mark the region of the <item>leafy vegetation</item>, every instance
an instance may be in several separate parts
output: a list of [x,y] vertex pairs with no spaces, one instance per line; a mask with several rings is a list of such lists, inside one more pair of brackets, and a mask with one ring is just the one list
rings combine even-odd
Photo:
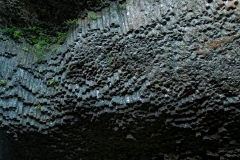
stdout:
[[[52,45],[58,43],[56,44],[62,43],[65,41],[66,37],[66,33],[58,31],[55,32],[55,36],[52,36],[46,35],[46,33],[38,27],[34,26],[31,26],[23,29],[25,34],[24,36],[29,44],[33,45],[33,52],[35,59],[40,60],[44,58],[46,54],[48,48]],[[22,49],[26,52],[28,51],[26,47]],[[59,46],[58,44],[57,46]]]
[[44,58],[46,50],[49,46],[50,45],[47,41],[43,40],[40,41],[34,45],[33,52],[36,59],[40,60]]
[[126,4],[120,4],[117,6],[117,10],[125,10],[126,8]]
[[4,80],[0,80],[0,85],[5,85],[6,83],[6,81]]
[[52,78],[49,83],[50,85],[54,85],[55,83],[55,82],[54,78]]
[[4,31],[4,33],[8,35],[12,38],[16,40],[20,39],[22,36],[22,35],[21,31],[16,29],[17,28],[5,28]]
[[53,47],[53,50],[54,52],[58,50],[61,46],[62,45],[57,45]]
[[[75,25],[79,24],[77,19],[71,19],[64,22],[63,26],[67,26],[62,28],[57,27],[51,31],[43,29],[37,26],[30,26],[22,28],[10,27],[6,27],[4,30],[4,34],[9,36],[10,37],[15,40],[19,40],[23,37],[29,45],[23,47],[22,49],[24,52],[28,52],[33,54],[35,60],[37,61],[42,59],[48,54],[52,52],[57,50],[63,44],[65,40],[67,35],[65,31],[67,27],[68,27],[75,24]],[[97,17],[99,17],[94,14],[90,14],[93,19]],[[50,49],[51,46],[54,49]]]
[[33,107],[35,108],[33,109],[40,110],[41,110],[41,106],[37,105]]
[[28,52],[29,50],[26,46],[21,49],[25,52]]
[[[54,50],[57,50],[60,46],[59,44],[65,43],[64,42],[66,38],[66,32],[60,31],[55,31],[55,35],[49,35],[45,32],[39,27],[35,26],[31,26],[27,27],[24,27],[24,28],[20,30],[13,27],[12,28],[8,27],[5,28],[3,33],[11,37],[12,39],[17,40],[21,38],[22,37],[24,37],[27,42],[34,47],[32,47],[24,47],[21,49],[25,52],[29,52],[30,50],[29,48],[30,48],[34,56],[37,60],[41,60],[45,55],[47,51],[47,50],[51,45],[56,44],[57,48],[54,48]],[[77,24],[77,19],[73,19],[75,20],[69,20],[65,22],[67,24],[65,25]]]
[[99,19],[97,18],[101,18],[101,16],[97,16],[95,12],[89,12],[88,15],[89,19],[94,20]]
[[56,31],[58,32],[56,32],[57,38],[57,42],[62,43],[63,43],[66,38],[66,33]]
[[108,56],[106,59],[107,64],[110,64],[112,60],[112,57]]
[[78,24],[78,20],[76,19],[70,19],[64,22],[67,26],[71,26],[75,24],[76,26]]

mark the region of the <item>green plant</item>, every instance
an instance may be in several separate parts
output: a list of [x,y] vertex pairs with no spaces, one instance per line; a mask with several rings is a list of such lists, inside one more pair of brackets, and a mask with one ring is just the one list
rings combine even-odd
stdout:
[[[40,28],[36,26],[28,26],[30,27],[26,27],[22,30],[24,31],[24,36],[28,43],[32,45],[33,45],[33,49],[31,53],[33,53],[34,59],[36,60],[40,60],[44,58],[47,52],[47,50],[52,43],[54,38],[50,37]],[[28,51],[27,47],[25,47],[22,49],[26,52]]]
[[49,83],[50,85],[54,85],[55,83],[55,82],[54,78],[52,78]]
[[21,31],[14,28],[5,28],[4,31],[4,33],[8,35],[14,39],[16,39],[16,40],[21,38],[22,36],[22,35]]
[[43,32],[42,31],[40,28],[39,28],[35,26],[29,26],[28,28],[24,28],[24,30],[29,30],[27,31],[38,33],[38,34]]
[[44,51],[38,50],[34,50],[33,54],[34,52],[34,59],[35,61],[42,60],[45,56],[45,55]]
[[13,37],[14,39],[18,39],[21,38],[22,34],[19,30],[15,30],[17,31],[14,31]]
[[37,105],[33,107],[35,108],[33,109],[40,110],[41,110],[41,106]]
[[27,47],[23,47],[22,49],[24,52],[28,52],[29,50]]
[[6,81],[4,80],[0,80],[0,85],[5,85],[6,83]]
[[68,19],[70,20],[66,20],[64,23],[69,26],[73,25],[74,23],[75,25],[79,24],[77,19]]
[[54,46],[53,50],[54,52],[58,50],[61,46],[62,45],[57,45],[55,46]]
[[60,43],[65,41],[66,37],[66,33],[56,31],[58,32],[56,32],[57,38],[57,42],[61,42]]
[[[52,51],[56,51],[65,40],[66,38],[66,33],[63,31],[64,29],[59,30],[59,28],[55,28],[53,34],[49,35],[47,30],[44,30],[39,27],[35,26],[30,26],[26,27],[20,29],[22,30],[12,27],[6,27],[4,30],[4,34],[8,35],[13,39],[19,39],[22,37],[30,44],[34,47],[26,46],[21,49],[25,52],[28,52],[33,53],[34,59],[36,61],[42,60],[45,56],[51,52],[51,50],[49,50],[49,47],[54,44],[53,49]],[[65,23],[68,25],[76,24],[78,23],[77,19],[72,19],[74,20],[67,20]],[[11,45],[12,44],[7,41],[3,41],[6,45],[11,46]],[[30,51],[30,47],[31,49],[32,47],[31,52]]]
[[59,86],[55,86],[55,89],[58,90],[59,88]]
[[110,64],[112,60],[113,59],[109,56],[106,58],[107,64]]
[[49,42],[50,40],[50,38],[48,36],[44,35],[43,31],[35,26],[33,27],[29,27],[26,31],[27,34],[24,36],[28,37],[28,42],[33,45],[39,43],[41,43],[41,41]]
[[95,12],[89,12],[88,15],[89,19],[94,20],[99,19],[97,18],[101,18],[101,16],[97,16]]
[[117,10],[125,10],[126,8],[126,4],[120,4],[117,6]]
[[40,60],[44,58],[45,57],[45,53],[50,44],[49,45],[48,41],[44,40],[40,40],[39,42],[34,45],[33,54],[34,52],[34,57],[38,60]]

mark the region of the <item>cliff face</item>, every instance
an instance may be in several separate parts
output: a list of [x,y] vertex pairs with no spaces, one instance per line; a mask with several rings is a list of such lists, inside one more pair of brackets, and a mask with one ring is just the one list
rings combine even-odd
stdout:
[[237,1],[167,1],[127,0],[126,5],[115,2],[109,2],[111,6],[95,14],[78,20],[79,24],[77,28],[73,28],[69,33],[65,44],[45,60],[33,63],[33,56],[23,51],[24,43],[18,44],[2,36],[0,58],[1,77],[0,114],[1,125],[13,138],[8,138],[9,150],[12,159],[130,159],[238,159],[240,154],[238,147],[240,143],[238,135],[239,131],[240,83],[239,79],[240,71],[240,51],[239,44],[240,30],[239,5]]
[[109,6],[109,2],[100,0],[60,0],[62,1],[54,0],[40,0],[36,1],[30,0],[0,0],[0,14],[4,20],[5,24],[18,26],[20,27],[33,26],[35,25],[42,28],[47,29],[52,29],[55,27],[60,26],[67,20],[76,18],[77,16],[81,17],[84,16],[85,10],[94,11],[99,11],[105,7]]

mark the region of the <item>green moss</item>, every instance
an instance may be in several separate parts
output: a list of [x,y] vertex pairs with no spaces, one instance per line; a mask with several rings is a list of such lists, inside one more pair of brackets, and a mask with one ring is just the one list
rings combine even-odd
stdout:
[[[33,54],[35,61],[38,61],[43,59],[46,55],[51,53],[51,51],[50,49],[49,51],[50,46],[56,44],[53,50],[52,51],[56,51],[63,42],[64,44],[64,42],[66,38],[66,32],[60,31],[53,31],[54,35],[52,34],[48,34],[47,31],[43,31],[40,27],[34,26],[29,26],[21,29],[17,29],[13,27],[11,28],[9,27],[4,29],[4,34],[8,35],[9,36],[13,39],[17,40],[24,36],[25,41],[31,45],[28,47],[24,47],[21,49],[25,52],[28,52]],[[75,20],[70,20],[66,21],[67,26],[68,25],[72,24],[77,23],[77,19],[73,19]],[[31,53],[30,51],[31,49]]]
[[117,10],[125,10],[126,8],[126,4],[120,4],[117,6]]
[[66,37],[66,33],[57,31],[56,33],[57,37],[57,42],[62,43],[65,41]]
[[106,59],[107,64],[110,64],[112,60],[112,57],[108,56]]
[[50,85],[54,85],[55,83],[55,82],[54,78],[52,78],[49,83]]
[[79,24],[77,19],[68,19],[70,20],[66,20],[64,23],[68,26],[71,26],[75,24],[76,25],[78,25]]
[[101,16],[97,16],[95,12],[89,12],[88,15],[89,19],[94,20],[99,19],[97,18],[101,18]]
[[40,60],[41,60],[45,57],[46,53],[46,51],[49,47],[50,44],[48,44],[50,43],[44,40],[40,40],[39,42],[34,45],[33,52],[35,59]]
[[0,80],[0,86],[3,85],[7,84],[6,83],[6,81],[4,80]]
[[24,52],[28,52],[29,50],[27,47],[23,47],[22,49]]
[[61,46],[62,45],[57,45],[53,47],[53,50],[54,52],[58,50]]
[[34,109],[39,110],[41,110],[41,106],[37,105],[38,106],[34,106]]
[[12,38],[16,40],[20,39],[22,36],[22,35],[21,31],[16,29],[17,28],[5,28],[4,31],[4,33],[8,35]]

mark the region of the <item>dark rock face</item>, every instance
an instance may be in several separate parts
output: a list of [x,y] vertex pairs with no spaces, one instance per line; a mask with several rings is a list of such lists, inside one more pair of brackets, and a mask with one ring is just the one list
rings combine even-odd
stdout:
[[6,136],[3,130],[1,128],[0,130],[0,160],[10,160],[10,155],[8,151],[9,148],[7,147],[9,146],[8,143]]
[[[12,42],[1,42],[0,64],[2,81],[1,86],[0,108],[2,127],[17,139],[17,142],[9,138],[9,147],[13,159],[129,159],[239,159],[240,152],[238,148],[240,144],[239,134],[240,116],[239,110],[240,104],[240,51],[239,47],[240,27],[238,4],[234,3],[210,1],[206,2],[181,1],[172,6],[172,1],[165,5],[170,6],[174,9],[161,8],[162,3],[157,1],[153,4],[147,1],[127,1],[127,10],[117,11],[113,2],[109,12],[102,10],[102,19],[93,21],[81,20],[80,26],[69,36],[75,39],[53,55],[47,60],[31,64],[32,59],[23,53],[8,47]],[[158,18],[149,22],[150,16]],[[141,14],[141,10],[149,14]]]
[[60,0],[62,1],[54,0],[40,0],[36,1],[30,0],[0,0],[0,14],[4,16],[6,24],[12,24],[18,26],[35,26],[42,27],[46,29],[56,27],[56,25],[61,25],[67,20],[76,18],[78,16],[83,16],[84,10],[95,11],[99,11],[103,8],[108,6],[110,4],[104,1],[98,0]]

